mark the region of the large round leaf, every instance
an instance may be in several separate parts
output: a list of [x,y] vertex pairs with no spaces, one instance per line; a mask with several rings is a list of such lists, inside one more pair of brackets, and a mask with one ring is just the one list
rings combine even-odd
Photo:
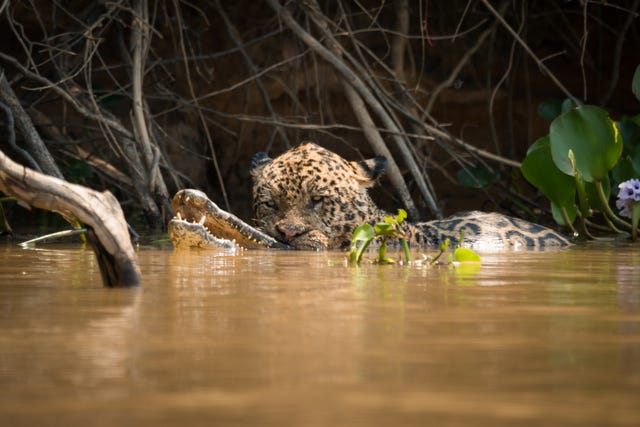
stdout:
[[481,164],[470,167],[467,167],[459,170],[457,174],[458,183],[462,186],[468,188],[481,189],[486,188],[500,179],[500,175],[496,172]]
[[620,183],[636,177],[640,174],[640,172],[636,171],[633,163],[631,157],[628,155],[622,158],[614,168],[612,171],[612,176],[615,182],[619,184]]
[[549,135],[537,140],[529,149],[521,167],[521,171],[526,179],[532,184],[544,193],[549,200],[558,206],[567,209],[574,207],[576,190],[575,185],[575,180],[570,176],[563,173],[555,166],[551,154]]
[[614,122],[610,119],[606,110],[595,106],[581,106],[561,115],[552,122],[550,129],[550,136],[551,152],[554,164],[564,173],[570,175],[575,174],[568,153],[572,152],[575,159],[575,168],[586,182],[600,181],[615,166],[622,152],[623,145],[621,136]]
[[564,208],[564,213],[565,211],[569,223],[566,222],[562,212],[563,209],[559,207],[554,203],[552,201],[551,205],[552,215],[556,223],[562,226],[568,226],[574,223],[575,219],[577,216],[578,209],[576,205],[566,208]]

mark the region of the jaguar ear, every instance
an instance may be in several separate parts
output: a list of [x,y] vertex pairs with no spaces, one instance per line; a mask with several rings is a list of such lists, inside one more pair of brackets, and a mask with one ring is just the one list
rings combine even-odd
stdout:
[[265,166],[272,162],[273,159],[269,157],[267,153],[263,152],[259,152],[253,156],[251,163],[250,170],[252,177],[256,177],[260,175]]
[[377,156],[366,160],[350,162],[354,168],[357,176],[364,186],[371,186],[380,175],[385,171],[387,164],[387,159],[383,156]]

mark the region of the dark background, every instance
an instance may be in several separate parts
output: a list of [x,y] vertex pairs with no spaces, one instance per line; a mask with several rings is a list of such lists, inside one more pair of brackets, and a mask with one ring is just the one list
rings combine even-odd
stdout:
[[[116,2],[32,0],[6,2],[0,16],[0,67],[67,180],[116,193],[130,220],[139,227],[157,229],[167,223],[167,201],[178,188],[193,187],[205,190],[216,203],[246,219],[251,219],[249,162],[258,150],[278,154],[301,141],[312,140],[353,160],[375,155],[356,121],[335,68],[300,40],[266,1],[126,1]],[[441,136],[429,141],[427,129],[419,136],[405,113],[500,158],[521,162],[529,145],[548,132],[549,123],[536,112],[541,101],[566,98],[566,94],[540,66],[540,61],[573,96],[608,109],[613,118],[636,114],[640,107],[630,91],[632,74],[640,62],[638,1],[434,1],[280,2],[300,26],[325,47],[329,40],[309,15],[315,4],[329,24],[327,29],[350,58],[343,61],[372,88],[399,123],[414,158],[432,185],[442,214],[471,209],[496,210],[548,223],[548,203],[526,183],[515,166],[477,155]],[[152,155],[145,157],[140,135],[135,133],[133,105],[134,51],[143,42],[142,96]],[[384,125],[372,114],[403,174],[423,220],[433,216]],[[458,174],[462,168],[478,168],[496,178],[477,190],[459,185]],[[374,190],[376,199],[389,211],[403,206],[396,189],[385,179]],[[24,161],[5,142],[6,129],[2,120],[0,148],[17,161]],[[103,120],[106,116],[134,134],[129,142]],[[24,218],[20,207],[7,206],[12,222]],[[518,35],[517,39],[487,6],[488,2]],[[125,148],[139,152],[138,172]],[[408,10],[407,26],[401,25],[401,10]],[[17,133],[17,144],[24,147],[24,135]],[[136,28],[143,28],[144,38],[136,38]],[[393,58],[399,42],[401,56]]]

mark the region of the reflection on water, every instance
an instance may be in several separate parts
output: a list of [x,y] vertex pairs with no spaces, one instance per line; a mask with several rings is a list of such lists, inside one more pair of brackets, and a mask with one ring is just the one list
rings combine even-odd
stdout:
[[485,254],[481,268],[459,269],[366,265],[359,268],[346,268],[343,254],[266,251],[225,252],[144,248],[139,251],[144,283],[140,289],[104,289],[92,251],[77,247],[50,245],[37,250],[23,250],[13,246],[0,246],[0,425],[110,426],[115,425],[426,425],[443,426],[582,425],[640,425],[640,253],[635,246],[592,245],[554,253]]

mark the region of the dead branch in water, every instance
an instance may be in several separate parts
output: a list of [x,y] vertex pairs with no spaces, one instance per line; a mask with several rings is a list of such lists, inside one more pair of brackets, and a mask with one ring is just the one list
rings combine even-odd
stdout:
[[[117,199],[108,191],[98,192],[83,186],[73,184],[61,179],[32,170],[13,161],[0,150],[0,190],[6,194],[12,196],[26,205],[59,213],[73,225],[76,219],[87,226],[87,235],[97,257],[104,285],[111,287],[126,287],[140,285],[141,278],[136,256],[129,235],[127,224]],[[13,128],[8,127],[8,138],[12,144],[15,139]],[[14,114],[11,109],[1,104],[8,118]],[[7,124],[13,120],[6,120]]]
[[66,218],[76,218],[88,227],[87,234],[98,259],[104,285],[111,287],[126,287],[139,285],[141,280],[139,269],[124,217],[117,200],[110,192],[99,192],[47,175],[42,174],[15,163],[0,150],[0,190],[6,194],[14,196],[23,203],[42,209],[61,213]]

